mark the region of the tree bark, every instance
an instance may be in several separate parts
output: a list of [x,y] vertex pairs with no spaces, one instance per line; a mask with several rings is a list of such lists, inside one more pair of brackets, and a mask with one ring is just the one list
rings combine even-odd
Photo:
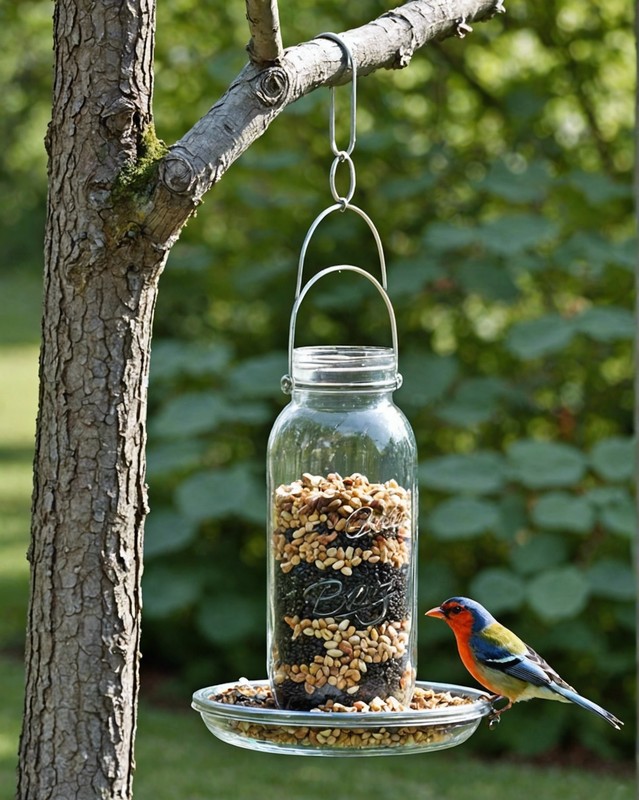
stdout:
[[[54,19],[55,68],[52,118],[48,133],[49,191],[45,246],[44,302],[30,558],[31,580],[26,661],[26,691],[17,797],[21,800],[130,799],[138,687],[143,523],[147,509],[144,445],[151,330],[159,278],[170,250],[189,216],[212,186],[288,104],[316,88],[347,80],[341,47],[323,38],[286,50],[272,67],[248,64],[220,101],[168,152],[153,136],[152,105],[155,0],[95,3],[84,0],[57,0]],[[500,6],[499,0],[415,0],[345,35],[361,73],[407,65],[415,49],[433,39],[465,32],[462,24],[490,17]],[[246,7],[278,7],[255,0]]]
[[271,65],[277,62],[282,55],[283,49],[279,19],[279,13],[277,0],[246,0],[247,18],[251,35],[251,39],[247,47],[251,63],[262,67]]
[[164,254],[132,238],[116,249],[108,238],[108,221],[114,212],[110,188],[125,162],[136,158],[140,132],[151,123],[151,101],[154,4],[149,0],[104,4],[57,0],[54,23],[56,54],[53,112],[48,134],[49,191],[45,246],[45,282],[31,546],[31,589],[26,656],[26,691],[24,726],[21,740],[18,797],[25,799],[130,798],[131,792],[141,604],[142,530],[146,507],[144,459],[146,400],[152,317]]

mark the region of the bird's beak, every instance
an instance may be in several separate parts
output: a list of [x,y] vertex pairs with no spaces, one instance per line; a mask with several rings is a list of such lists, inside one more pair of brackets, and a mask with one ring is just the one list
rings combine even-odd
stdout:
[[435,607],[426,612],[425,615],[428,616],[439,618],[445,618],[445,616],[440,607]]

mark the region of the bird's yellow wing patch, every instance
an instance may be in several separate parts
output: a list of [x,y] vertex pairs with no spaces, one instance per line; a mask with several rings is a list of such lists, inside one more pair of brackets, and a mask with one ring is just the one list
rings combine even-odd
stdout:
[[514,655],[524,656],[528,650],[527,644],[507,628],[498,622],[494,622],[483,630],[481,636],[488,642],[498,647],[502,647],[506,649]]

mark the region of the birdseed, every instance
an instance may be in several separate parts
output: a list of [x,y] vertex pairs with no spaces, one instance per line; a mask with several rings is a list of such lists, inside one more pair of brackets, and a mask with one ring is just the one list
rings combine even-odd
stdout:
[[[388,724],[377,727],[359,727],[355,721],[352,727],[329,728],[321,723],[321,714],[327,712],[356,714],[371,712],[383,712],[422,711],[472,704],[474,700],[465,696],[416,687],[409,705],[404,705],[391,696],[384,700],[376,696],[370,703],[356,701],[346,705],[330,699],[326,703],[309,709],[318,713],[318,726],[273,725],[235,720],[229,720],[225,723],[237,734],[248,739],[264,741],[283,745],[298,745],[309,748],[330,746],[340,748],[402,747],[443,742],[451,736],[451,725],[415,725],[393,726]],[[260,709],[277,709],[277,703],[270,687],[256,687],[243,679],[240,683],[208,698],[217,702]]]
[[411,493],[392,479],[384,483],[370,483],[366,477],[357,473],[345,478],[334,472],[325,477],[305,473],[298,481],[277,487],[274,493],[272,547],[276,564],[273,582],[274,625],[271,634],[271,681],[279,706],[303,711],[328,701],[347,703],[392,697],[401,702],[409,702],[414,683],[412,622],[411,519]]

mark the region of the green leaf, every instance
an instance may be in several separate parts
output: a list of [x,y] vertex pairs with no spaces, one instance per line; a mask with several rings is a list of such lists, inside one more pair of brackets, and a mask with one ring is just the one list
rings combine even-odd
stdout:
[[444,275],[443,269],[425,255],[421,259],[414,258],[395,261],[389,270],[388,279],[389,293],[394,299],[404,295],[412,296],[428,284],[440,278]]
[[477,183],[477,187],[512,203],[527,204],[534,203],[544,198],[550,182],[548,170],[544,162],[536,161],[529,165],[525,171],[515,174],[502,160],[498,160],[493,163],[486,176]]
[[526,575],[537,573],[565,563],[568,556],[568,549],[565,539],[555,535],[542,533],[535,533],[534,535],[530,535],[520,543],[514,543],[510,553],[510,559],[513,566],[520,573]]
[[596,509],[602,509],[607,507],[626,503],[631,501],[627,491],[623,488],[619,486],[598,486],[588,491],[584,496]]
[[302,158],[301,152],[292,149],[284,151],[272,150],[261,150],[257,153],[250,149],[244,156],[244,165],[249,165],[251,170],[255,170],[278,173],[286,169],[290,169],[299,165]]
[[597,231],[591,230],[580,230],[564,242],[554,251],[552,256],[553,260],[560,268],[578,276],[595,278],[601,275],[606,266],[611,261],[611,242]]
[[434,188],[436,184],[436,177],[432,174],[426,171],[418,171],[414,172],[407,178],[403,177],[390,180],[384,184],[384,196],[387,201],[410,199],[418,195],[420,197]]
[[506,383],[499,378],[488,377],[484,378],[470,378],[461,382],[454,395],[452,400],[436,412],[440,418],[451,424],[463,427],[480,424],[489,421],[499,409],[501,399],[506,391]]
[[467,227],[461,227],[443,222],[436,222],[430,224],[424,237],[423,241],[426,250],[446,251],[462,249],[475,241],[476,235],[474,229]]
[[149,558],[168,553],[176,552],[183,549],[195,539],[197,532],[197,527],[193,521],[174,511],[166,509],[159,509],[151,512],[145,524],[144,549],[145,557]]
[[420,561],[418,568],[419,572],[418,588],[420,600],[418,605],[428,607],[427,603],[433,604],[442,602],[446,598],[455,595],[458,584],[458,579],[450,565],[444,560],[430,559],[425,563]]
[[631,480],[635,473],[635,466],[636,444],[633,438],[612,437],[600,440],[593,446],[590,455],[590,463],[595,472],[605,480],[612,482],[621,482]]
[[604,658],[608,648],[604,632],[598,628],[593,628],[592,621],[585,615],[580,618],[572,620],[569,626],[556,626],[546,632],[544,648],[549,647],[554,649],[582,655],[589,652],[597,657]]
[[157,477],[167,475],[177,471],[187,470],[196,467],[199,463],[205,448],[205,443],[200,439],[192,439],[188,438],[175,440],[168,443],[158,444],[149,448],[147,452],[147,473],[149,477]]
[[571,273],[582,277],[599,278],[609,265],[619,267],[630,272],[635,271],[637,243],[634,237],[619,241],[615,241],[603,235],[598,230],[580,230],[565,241],[553,252],[553,260],[557,265]]
[[457,268],[457,277],[464,290],[469,294],[477,294],[488,299],[511,303],[519,296],[521,291],[506,268],[497,266],[489,263],[466,260]]
[[630,497],[627,494],[624,499],[614,504],[611,504],[603,508],[600,518],[603,525],[608,531],[628,538],[629,539],[634,539],[637,528],[637,518],[635,506]]
[[264,295],[264,293],[270,291],[269,285],[277,278],[288,273],[290,266],[289,260],[276,253],[270,258],[262,259],[240,271],[235,272],[232,276],[234,286],[239,295],[246,297],[249,292],[251,297]]
[[329,312],[333,311],[350,312],[362,307],[363,297],[374,297],[375,290],[369,282],[364,283],[357,281],[353,275],[346,273],[341,281],[335,281],[328,288],[324,287],[321,292],[314,295],[312,301],[316,308]]
[[188,244],[185,242],[181,242],[179,247],[174,248],[171,254],[171,268],[181,271],[195,273],[202,273],[211,268],[212,264],[212,256],[210,248],[203,244]]
[[188,343],[171,340],[160,340],[153,343],[150,373],[151,381],[171,379],[182,376],[192,376],[196,377],[222,374],[228,365],[231,355],[231,349],[225,344],[206,345],[198,343]]
[[269,420],[271,416],[270,408],[265,403],[251,402],[231,402],[219,392],[184,392],[170,400],[150,421],[150,432],[153,437],[169,439],[180,439],[194,436],[215,430],[223,423],[239,423],[252,425],[259,424]]
[[499,499],[499,520],[494,533],[501,539],[509,541],[525,532],[528,523],[527,502],[525,495],[522,493],[509,490],[506,494],[502,493]]
[[633,274],[636,268],[637,256],[637,238],[633,236],[619,242],[611,242],[609,250],[609,262],[626,269]]
[[601,205],[618,198],[631,198],[631,188],[628,182],[617,182],[602,172],[588,172],[575,170],[568,177],[570,184],[583,193],[589,204],[594,206]]
[[636,583],[634,571],[627,563],[617,559],[607,558],[593,564],[587,572],[587,577],[592,594],[620,601],[633,600],[636,594]]
[[516,258],[508,261],[508,269],[516,276],[525,276],[536,273],[542,272],[548,268],[548,258],[536,252],[526,252],[518,254]]
[[227,469],[216,469],[199,472],[189,477],[179,485],[176,491],[176,500],[178,507],[183,515],[194,522],[227,518],[238,518],[252,522],[263,523],[265,519],[265,488],[255,477],[249,465],[244,463],[238,463]]
[[225,596],[208,597],[203,601],[198,609],[196,618],[199,631],[212,643],[222,646],[236,644],[260,633],[263,629],[265,622],[264,604],[255,598],[242,594],[230,594]]
[[456,359],[449,357],[441,357],[428,354],[420,354],[412,352],[400,357],[400,370],[404,379],[402,387],[397,394],[398,402],[401,406],[420,408],[433,403],[442,397],[455,379],[459,368]]
[[476,451],[478,452],[461,455],[450,455],[430,459],[422,463],[419,468],[419,481],[429,488],[459,493],[482,494],[489,494],[497,491],[502,487],[504,480],[504,459],[497,453]]
[[506,453],[510,464],[512,477],[528,488],[537,489],[574,486],[584,475],[586,465],[584,455],[574,447],[561,443],[532,440],[519,440],[511,444]]
[[599,520],[608,531],[633,540],[635,534],[637,521],[635,505],[633,499],[627,490],[619,486],[610,485],[592,488],[585,496],[597,511]]
[[573,319],[576,330],[589,336],[597,341],[604,342],[610,342],[622,339],[632,340],[634,336],[635,323],[633,314],[625,308],[610,306],[591,307]]
[[227,402],[219,392],[212,392],[190,392],[179,395],[170,400],[151,421],[149,426],[151,436],[161,438],[179,438],[192,436],[214,430],[228,414]]
[[525,595],[525,588],[521,578],[510,570],[498,567],[484,569],[471,581],[470,590],[472,597],[487,607],[491,612],[496,614],[506,611],[517,610],[522,605]]
[[538,615],[550,622],[573,618],[579,615],[586,606],[589,594],[589,584],[583,573],[574,566],[566,566],[542,573],[531,581],[527,589],[527,600]]
[[593,527],[595,516],[592,506],[585,497],[572,495],[564,492],[552,492],[540,497],[534,506],[532,512],[532,520],[538,527],[553,530],[580,533],[588,533]]
[[542,317],[517,323],[512,326],[506,338],[506,347],[516,356],[525,360],[536,358],[560,351],[570,342],[575,332],[575,328],[572,320],[566,319],[556,314],[549,314]]
[[471,498],[455,497],[440,503],[427,518],[426,526],[436,538],[443,540],[461,539],[477,536],[491,529],[498,523],[498,509],[496,504],[488,501]]
[[144,614],[150,618],[162,618],[190,607],[197,599],[201,590],[200,582],[196,577],[173,567],[152,564],[145,570],[142,584],[143,588]]
[[244,360],[231,369],[229,376],[229,385],[243,397],[268,397],[281,395],[280,382],[282,377],[288,370],[287,356],[279,351]]
[[483,245],[487,250],[506,257],[511,257],[528,249],[535,248],[547,242],[557,234],[557,227],[555,223],[537,214],[521,212],[503,215],[483,223],[476,230],[477,241]]

